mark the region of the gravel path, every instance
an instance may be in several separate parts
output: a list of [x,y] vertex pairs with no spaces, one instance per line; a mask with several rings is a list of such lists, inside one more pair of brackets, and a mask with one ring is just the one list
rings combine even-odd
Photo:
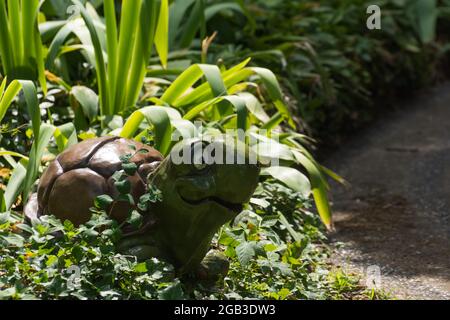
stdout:
[[371,127],[351,140],[325,161],[327,165],[346,178],[351,185],[347,188],[333,184],[333,193],[331,199],[335,213],[336,232],[331,237],[334,242],[344,244],[333,257],[334,263],[350,270],[358,270],[370,278],[377,274],[377,266],[381,273],[379,285],[399,299],[450,299],[450,82],[405,102],[399,111],[390,112]]

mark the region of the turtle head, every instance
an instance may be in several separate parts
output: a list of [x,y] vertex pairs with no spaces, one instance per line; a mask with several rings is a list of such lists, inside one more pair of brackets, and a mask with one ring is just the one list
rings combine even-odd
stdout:
[[244,144],[217,139],[213,141],[193,140],[178,144],[150,177],[151,183],[162,191],[163,201],[157,204],[154,212],[158,221],[158,226],[155,236],[161,249],[168,254],[174,264],[179,268],[187,270],[199,263],[208,251],[213,236],[223,224],[235,218],[242,210],[245,203],[249,201],[257,186],[260,170],[256,162],[256,157],[248,151]]

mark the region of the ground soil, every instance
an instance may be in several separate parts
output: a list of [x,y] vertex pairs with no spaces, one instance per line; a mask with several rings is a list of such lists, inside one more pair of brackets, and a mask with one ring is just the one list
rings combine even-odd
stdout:
[[379,266],[381,273],[380,284],[383,289],[399,299],[450,299],[450,82],[437,87],[403,102],[397,110],[388,111],[374,125],[353,137],[325,161],[326,165],[345,177],[351,185],[346,188],[333,183],[331,199],[334,211],[336,231],[330,236],[337,249],[332,259],[335,264],[348,270],[360,272],[365,280],[372,277]]

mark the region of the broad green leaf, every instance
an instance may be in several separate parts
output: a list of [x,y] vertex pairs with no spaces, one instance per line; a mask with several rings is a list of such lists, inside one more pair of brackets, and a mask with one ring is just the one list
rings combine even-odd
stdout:
[[9,29],[11,33],[11,38],[12,42],[11,42],[14,54],[14,60],[15,66],[22,66],[24,61],[23,32],[23,25],[21,24],[22,18],[21,19],[20,1],[14,0],[7,0],[8,13],[9,23]]
[[17,234],[16,234],[11,233],[6,236],[3,235],[1,236],[0,237],[2,239],[8,243],[8,245],[14,246],[19,248],[23,247],[25,239],[21,236]]
[[10,74],[14,64],[13,51],[12,53],[13,48],[11,42],[12,42],[10,29],[9,28],[8,18],[6,8],[6,1],[0,1],[0,53],[1,63],[6,75]]
[[181,120],[181,117],[177,111],[173,109],[164,107],[152,106],[150,107],[143,108],[133,113],[126,122],[120,134],[121,137],[128,138],[133,138],[135,134],[138,130],[140,125],[144,119],[154,127],[155,142],[155,146],[163,155],[167,154],[172,143],[172,134],[173,128],[170,119]]
[[54,126],[43,124],[40,128],[39,138],[34,140],[32,147],[29,159],[23,190],[23,198],[24,204],[27,200],[33,185],[37,178],[39,169],[44,151],[53,135],[55,130]]
[[171,49],[174,49],[175,41],[180,32],[181,27],[181,23],[186,16],[188,10],[191,5],[195,3],[196,0],[174,0],[170,6],[169,33],[169,45]]
[[227,104],[223,104],[223,102],[226,102],[232,106],[237,116],[237,128],[246,131],[249,125],[247,120],[248,114],[246,104],[244,99],[238,96],[223,96],[206,101],[197,106],[193,107],[183,118],[187,120],[192,120],[200,114],[200,113],[213,106],[217,109],[223,108],[227,108],[228,106]]
[[254,257],[256,253],[254,248],[255,244],[254,242],[250,242],[244,241],[239,244],[235,249],[237,257],[242,266],[247,266]]
[[435,40],[436,36],[436,30],[438,14],[437,1],[435,0],[416,0],[409,3],[413,6],[414,14],[416,20],[414,22],[417,26],[419,36],[422,43],[427,44]]
[[262,172],[263,175],[269,175],[283,183],[293,190],[302,193],[304,197],[308,197],[311,193],[311,184],[307,177],[297,170],[293,168],[285,167],[274,166],[274,167],[265,168]]
[[177,281],[176,283],[171,285],[165,289],[161,291],[158,297],[158,299],[163,300],[179,300],[184,299],[184,295],[182,287],[180,282]]
[[143,0],[140,16],[140,23],[137,32],[137,37],[135,40],[133,57],[130,70],[128,75],[127,90],[125,103],[120,108],[127,108],[134,105],[138,100],[145,77],[147,65],[152,53],[153,45],[155,41],[155,33],[158,16],[158,2],[151,0]]
[[[198,66],[204,74],[207,81],[206,85],[208,86],[213,96],[216,97],[227,95],[227,89],[223,81],[222,75],[219,68],[214,65],[208,65],[200,64],[196,66]],[[190,104],[199,99],[201,91],[196,89],[190,93],[185,96],[181,97],[172,103],[176,107],[182,107],[186,105]],[[200,86],[199,89],[203,89]]]
[[168,41],[169,27],[169,11],[168,0],[161,0],[161,4],[159,17],[155,37],[155,46],[160,58],[162,64],[165,69],[167,67],[168,45],[169,39]]
[[0,86],[0,102],[3,96],[4,91],[6,87],[7,81],[7,77],[5,77],[2,82]]
[[55,129],[54,135],[56,143],[58,147],[58,152],[62,152],[67,148],[77,143],[78,143],[77,133],[75,127],[73,123],[67,123],[63,125],[56,128]]
[[6,210],[9,210],[15,202],[17,198],[23,189],[23,183],[25,179],[26,173],[27,173],[26,168],[28,165],[28,160],[22,159],[17,164],[13,171],[4,194],[5,204]]
[[295,241],[300,243],[301,242],[303,237],[302,236],[299,232],[295,231],[292,226],[288,221],[284,215],[281,212],[279,213],[280,217],[280,221],[286,228],[292,237]]
[[105,210],[109,210],[110,206],[114,201],[115,200],[108,195],[102,195],[97,197],[96,198],[94,202],[95,202],[95,206],[98,208]]
[[[250,70],[241,70],[249,63],[250,59],[247,59],[241,63],[225,71],[220,74],[216,66],[207,65],[203,70],[208,81],[200,85],[184,97],[182,97],[177,101],[173,105],[181,107],[192,103],[199,104],[206,100],[219,96],[227,94],[228,88],[247,78],[254,73]],[[187,88],[191,87],[198,79],[200,76],[194,81]],[[205,66],[204,64],[199,66]]]
[[116,84],[115,88],[110,88],[110,90],[114,90],[115,95],[114,106],[115,110],[114,114],[118,112],[126,99],[126,93],[128,76],[126,76],[131,67],[133,56],[133,48],[135,43],[138,31],[140,11],[141,9],[142,0],[136,0],[132,1],[122,1],[121,13],[120,28],[117,58],[118,59]]
[[12,102],[17,95],[20,91],[21,87],[20,83],[17,81],[13,81],[9,85],[4,92],[3,96],[0,99],[0,124],[3,119],[6,113]]
[[73,4],[78,7],[83,18],[89,31],[94,48],[95,52],[96,63],[97,77],[99,88],[99,96],[101,103],[102,109],[101,107],[102,113],[106,113],[108,111],[112,111],[112,106],[108,104],[107,90],[106,87],[107,83],[107,79],[105,61],[103,55],[103,51],[99,37],[93,21],[86,9],[79,0],[72,0]]
[[241,98],[244,99],[247,108],[250,113],[263,123],[267,123],[270,119],[263,107],[259,101],[253,94],[246,92],[236,94]]
[[[4,193],[3,189],[0,189],[0,213],[5,212],[6,210],[6,202],[4,197]],[[1,221],[1,218],[0,220]],[[1,222],[0,223],[1,225]]]
[[332,213],[329,204],[327,193],[327,189],[322,176],[319,169],[310,159],[301,153],[295,150],[292,151],[296,158],[299,163],[307,170],[311,184],[314,198],[317,209],[322,221],[329,230],[333,229]]
[[[196,35],[199,30],[205,30],[205,15],[204,17],[205,11],[205,0],[196,0],[195,3],[190,11],[185,24],[183,25],[182,30],[181,37],[179,41],[179,46],[182,48],[189,48]],[[204,38],[204,34],[199,36],[201,39]]]
[[283,117],[293,129],[297,128],[295,124],[286,105],[284,104],[283,99],[283,94],[277,79],[273,72],[268,69],[262,68],[258,68],[249,68],[253,71],[260,77],[266,88],[271,99],[278,110]]
[[117,77],[118,59],[118,34],[116,16],[116,9],[114,0],[104,0],[104,12],[105,16],[107,44],[108,60],[108,87],[109,103],[114,106],[115,104],[115,90]]
[[23,159],[28,159],[27,157],[19,153],[10,151],[2,150],[0,150],[0,157],[3,157],[7,155],[20,158]]
[[75,98],[81,106],[84,114],[91,122],[95,119],[98,114],[99,105],[98,104],[99,100],[98,97],[94,91],[84,86],[73,86],[71,92],[71,93]]
[[190,67],[183,72],[172,84],[165,92],[161,98],[164,102],[177,107],[181,107],[192,102],[198,97],[194,89],[194,91],[184,97],[183,96],[187,91],[190,88],[204,75],[208,81],[207,85],[215,94],[215,96],[227,95],[227,91],[223,81],[222,76],[218,67],[213,65],[195,64]]

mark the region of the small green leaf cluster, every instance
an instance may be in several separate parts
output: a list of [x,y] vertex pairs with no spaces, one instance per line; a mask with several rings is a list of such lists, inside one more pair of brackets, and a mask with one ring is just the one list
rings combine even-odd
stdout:
[[154,259],[139,264],[134,257],[122,255],[115,251],[115,245],[120,236],[120,229],[116,222],[109,219],[106,214],[94,214],[92,220],[76,229],[68,220],[63,223],[53,217],[45,216],[29,225],[24,223],[15,213],[2,213],[0,219],[0,299],[143,299],[170,298],[181,292],[179,281],[175,280],[172,266]]
[[249,206],[230,224],[223,227],[216,239],[216,246],[222,248],[231,262],[229,273],[225,278],[218,282],[214,288],[206,288],[201,285],[193,291],[194,298],[202,298],[206,297],[217,299],[274,299],[278,300],[295,299],[333,299],[341,297],[341,292],[352,293],[356,294],[362,290],[358,283],[357,277],[341,273],[347,276],[348,281],[337,287],[335,273],[327,262],[331,250],[327,245],[323,226],[318,216],[310,212],[311,202],[300,192],[295,192],[283,185],[272,180],[268,180],[260,184]]
[[134,176],[137,172],[138,168],[137,164],[131,161],[133,157],[139,154],[144,154],[149,152],[145,149],[136,150],[135,145],[129,145],[130,148],[135,151],[134,153],[126,154],[120,157],[122,164],[122,170],[115,172],[112,177],[116,189],[119,193],[118,197],[114,199],[109,195],[102,195],[96,198],[95,202],[95,206],[97,210],[109,212],[115,202],[119,202],[126,203],[131,208],[127,219],[120,227],[127,223],[137,229],[141,227],[144,219],[144,215],[149,214],[149,205],[163,200],[161,191],[151,184],[147,184],[145,193],[140,197],[138,202],[136,203],[131,191],[132,187],[129,178]]

